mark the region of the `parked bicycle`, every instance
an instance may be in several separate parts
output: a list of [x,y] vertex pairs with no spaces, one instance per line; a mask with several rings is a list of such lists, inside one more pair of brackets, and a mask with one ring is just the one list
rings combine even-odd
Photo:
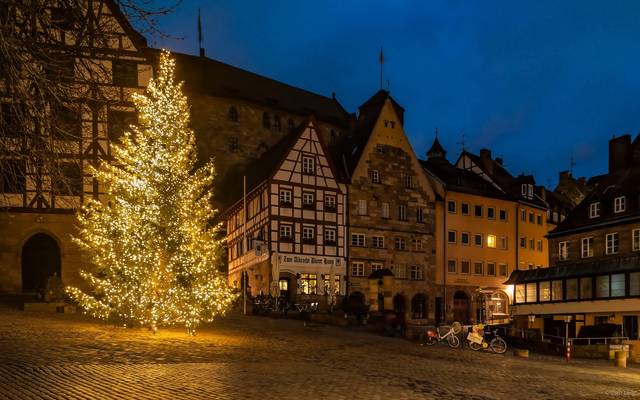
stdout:
[[505,353],[507,349],[507,342],[499,336],[498,329],[496,329],[485,331],[485,327],[484,324],[479,324],[473,326],[467,337],[470,348],[475,351],[488,348],[494,352],[494,353],[501,354]]
[[[460,345],[460,339],[456,335],[456,331],[453,326],[448,326],[444,325],[434,329],[428,329],[425,334],[425,344],[430,346],[443,341],[446,341],[448,345],[452,348],[458,348]],[[440,334],[442,328],[447,330],[445,334]]]

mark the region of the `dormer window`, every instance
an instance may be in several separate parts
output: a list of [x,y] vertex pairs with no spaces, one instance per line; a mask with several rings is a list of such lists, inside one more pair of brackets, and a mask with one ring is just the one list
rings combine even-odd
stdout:
[[303,159],[303,173],[311,175],[314,174],[315,169],[314,168],[314,158],[312,157],[304,156]]
[[533,185],[531,184],[522,184],[521,187],[521,195],[524,197],[531,198],[529,199],[533,198]]
[[380,175],[378,170],[373,170],[372,169],[371,174],[372,183],[380,183]]
[[626,207],[626,198],[625,196],[621,196],[614,199],[614,213],[620,213],[625,211]]
[[600,216],[600,202],[593,202],[595,203],[591,203],[589,209],[589,217],[591,218],[595,218]]

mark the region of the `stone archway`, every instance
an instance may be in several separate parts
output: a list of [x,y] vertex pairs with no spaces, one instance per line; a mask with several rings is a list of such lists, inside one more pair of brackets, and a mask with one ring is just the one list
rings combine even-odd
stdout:
[[453,305],[454,321],[458,321],[464,324],[469,324],[470,309],[469,296],[463,291],[456,291],[453,297]]
[[44,291],[46,287],[48,278],[56,274],[59,278],[61,275],[61,253],[60,248],[56,240],[48,234],[42,233],[37,233],[28,239],[22,248],[21,257],[22,281],[22,293],[36,293]]

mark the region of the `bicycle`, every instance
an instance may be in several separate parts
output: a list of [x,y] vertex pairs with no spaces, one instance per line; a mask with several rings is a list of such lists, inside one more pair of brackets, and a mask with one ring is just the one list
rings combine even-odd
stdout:
[[[467,337],[471,349],[475,351],[488,348],[497,354],[504,354],[507,349],[507,342],[499,336],[497,328],[489,332],[485,332],[484,325],[481,324],[474,327]],[[487,341],[486,333],[493,334],[493,336],[490,341]]]
[[[451,348],[458,348],[460,345],[460,340],[457,336],[454,327],[450,326],[442,326],[433,330],[429,329],[425,332],[425,341],[423,344],[430,346],[435,345],[435,344],[446,340],[448,344]],[[440,334],[440,328],[448,328],[448,331],[443,335]]]

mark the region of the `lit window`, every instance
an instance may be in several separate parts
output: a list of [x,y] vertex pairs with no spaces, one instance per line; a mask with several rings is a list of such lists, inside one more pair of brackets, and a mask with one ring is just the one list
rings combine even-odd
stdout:
[[617,213],[624,212],[626,207],[626,198],[625,196],[621,196],[614,199],[614,212]]
[[614,274],[610,276],[611,282],[611,297],[618,297],[625,296],[626,280],[625,274],[623,273],[621,274]]
[[619,236],[617,232],[615,233],[611,233],[606,235],[606,254],[617,254],[619,249]]
[[300,279],[302,287],[302,293],[310,295],[314,295],[317,294],[317,274],[310,274],[304,273],[300,275]]
[[363,234],[352,234],[351,238],[351,242],[352,246],[360,247],[364,247],[365,245],[365,235]]
[[551,299],[551,282],[549,281],[542,281],[544,282],[539,282],[539,301],[542,302],[550,301]]
[[304,156],[303,159],[303,173],[306,174],[314,174],[315,170],[314,163],[314,158],[312,157]]
[[496,236],[494,235],[487,235],[487,247],[492,248],[496,248]]
[[560,261],[564,261],[569,259],[569,243],[568,241],[564,241],[559,243],[559,259]]
[[591,203],[589,209],[589,217],[592,218],[598,217],[600,214],[600,202],[594,202],[596,203]]
[[515,286],[515,302],[518,303],[525,303],[526,299],[526,295],[525,286],[524,284],[520,284]]
[[581,256],[584,258],[592,257],[594,255],[593,250],[593,237],[590,237],[586,238],[582,238]]
[[354,276],[364,276],[364,263],[362,262],[353,262],[352,265],[351,275]]

